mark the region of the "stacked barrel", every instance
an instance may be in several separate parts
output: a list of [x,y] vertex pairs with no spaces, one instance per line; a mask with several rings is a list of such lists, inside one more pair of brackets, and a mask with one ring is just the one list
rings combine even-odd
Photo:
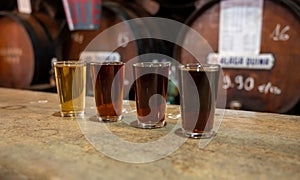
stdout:
[[[31,0],[33,10],[31,14],[18,13],[16,1],[1,2],[0,12],[0,86],[25,89],[36,89],[45,90],[54,86],[51,69],[51,60],[54,56],[59,59],[79,59],[80,55],[92,40],[102,32],[116,24],[132,19],[142,17],[161,17],[175,20],[184,23],[200,34],[212,48],[214,52],[204,54],[207,58],[202,59],[200,63],[222,63],[224,75],[223,82],[220,88],[227,89],[227,108],[271,112],[300,114],[299,110],[300,88],[300,77],[297,70],[300,65],[300,55],[299,48],[300,34],[299,30],[300,26],[300,4],[298,0],[263,0],[261,34],[259,51],[256,57],[240,54],[235,56],[221,55],[220,43],[220,31],[221,0],[174,1],[168,0],[106,0],[101,2],[101,12],[99,28],[92,30],[70,30],[67,23],[67,17],[61,0]],[[133,37],[143,34],[160,33],[160,28],[153,24],[125,24],[120,31],[112,35],[117,38],[107,37],[107,42],[116,41],[121,45],[116,49],[111,49],[104,44],[100,44],[104,52],[115,51],[120,55],[122,61],[126,62],[137,56],[148,53],[161,53],[175,59],[181,63],[188,63],[200,61],[183,48],[159,39],[140,39],[123,44],[128,36]],[[204,45],[199,42],[192,41],[191,33],[178,30],[177,38],[186,46],[201,49]],[[253,68],[235,67],[238,62],[247,61]],[[178,94],[174,93],[170,103],[179,103]],[[172,87],[172,92],[176,91],[176,87]]]
[[17,1],[1,1],[0,22],[0,86],[25,89],[29,89],[38,86],[42,89],[51,89],[51,58],[59,55],[59,48],[61,43],[59,35],[63,28],[63,20],[59,21],[55,15],[59,15],[56,9],[55,3],[59,4],[60,1],[32,1],[32,14],[21,13],[17,10]]

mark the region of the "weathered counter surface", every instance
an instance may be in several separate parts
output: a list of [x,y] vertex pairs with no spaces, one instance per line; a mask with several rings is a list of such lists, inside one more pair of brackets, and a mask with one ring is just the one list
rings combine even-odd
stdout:
[[[202,179],[300,179],[300,117],[274,114],[227,110],[217,135],[204,149],[198,148],[198,141],[189,139],[173,153],[166,157],[153,162],[138,164],[122,162],[106,156],[91,145],[80,129],[76,120],[72,120],[56,116],[59,106],[56,94],[16,90],[0,88],[0,179]],[[126,128],[121,123],[112,123],[108,126],[118,133],[123,134],[142,131],[131,127]],[[158,134],[172,124],[172,121],[163,130],[141,130],[151,135],[143,139],[152,138],[151,134]],[[132,141],[139,141],[139,136],[130,135]]]

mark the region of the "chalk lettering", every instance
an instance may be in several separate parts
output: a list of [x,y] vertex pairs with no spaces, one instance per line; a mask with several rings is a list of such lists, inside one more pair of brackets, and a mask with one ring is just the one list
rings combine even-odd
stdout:
[[122,47],[126,47],[128,45],[129,41],[129,39],[128,35],[129,37],[128,33],[124,33],[126,32],[118,34],[118,46]]
[[1,59],[11,63],[19,63],[20,61],[20,56],[24,55],[23,54],[23,52],[21,48],[0,48],[0,57],[4,57],[3,59],[1,58]]
[[286,26],[281,29],[281,25],[279,24],[277,24],[274,30],[271,35],[270,35],[273,40],[276,41],[285,41],[289,40],[289,35],[287,33],[288,30],[289,32],[290,28],[289,26]]
[[84,39],[84,35],[78,32],[74,33],[71,35],[72,40],[77,43],[80,44],[82,44],[85,38]]
[[261,93],[265,94],[269,94],[270,92],[270,94],[279,95],[282,93],[282,90],[278,87],[271,84],[273,83],[269,82],[268,83],[259,85],[258,87],[258,91]]

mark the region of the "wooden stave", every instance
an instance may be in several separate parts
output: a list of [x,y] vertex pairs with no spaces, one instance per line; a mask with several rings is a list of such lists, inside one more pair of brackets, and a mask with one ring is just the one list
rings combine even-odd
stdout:
[[[250,107],[242,108],[245,110],[251,110],[269,112],[287,113],[291,112],[295,113],[293,109],[297,109],[299,105],[300,94],[298,92],[292,100],[287,105],[279,106],[275,108],[270,107],[266,108],[265,106],[259,106],[261,103],[258,98],[256,102],[253,98],[257,98],[257,96],[250,96],[247,98],[237,99],[246,105],[248,99],[252,99],[253,103]],[[218,3],[222,0],[212,0],[205,3],[188,18],[185,23],[189,26],[193,28],[193,24],[199,17],[198,21],[208,11],[213,11],[218,12],[219,10],[219,5]],[[290,13],[298,19],[300,18],[300,9],[299,2],[289,1],[276,0],[272,1],[267,1],[263,3],[273,3],[280,7],[288,9]],[[186,61],[182,61],[182,58],[180,52],[182,47],[175,46],[173,54],[173,57],[184,63],[197,62],[195,58],[190,59]],[[218,49],[218,33],[213,37],[214,38],[207,40],[216,53]],[[234,96],[244,96],[239,92],[235,92],[235,94],[229,92],[227,99],[232,100]],[[241,70],[234,70],[239,74],[245,76],[250,75]],[[181,32],[178,38],[181,42],[185,36],[185,32]],[[267,101],[271,104],[274,102],[278,104],[278,102],[275,102],[274,99],[268,99],[268,97],[263,101]],[[218,21],[211,24],[215,24],[214,29],[217,29],[217,33],[219,26],[219,22]],[[230,109],[230,100],[226,107]],[[296,85],[300,84],[298,79]],[[183,58],[190,58],[189,55]],[[252,108],[253,106],[257,106],[256,108]],[[212,10],[212,7],[216,9]],[[265,49],[262,46],[261,49]],[[296,112],[296,113],[300,114],[300,112]],[[216,4],[218,7],[215,7]],[[264,41],[262,38],[262,42]],[[222,69],[225,71],[227,70]],[[264,51],[261,52],[264,53]],[[298,56],[299,58],[299,53]]]
[[[30,87],[39,84],[48,84],[50,81],[51,62],[51,58],[57,55],[55,47],[56,36],[52,34],[55,30],[55,28],[50,32],[46,24],[50,23],[43,20],[52,21],[52,18],[45,18],[45,15],[39,13],[29,14],[24,14],[16,12],[12,12],[2,11],[0,13],[1,17],[7,17],[20,26],[19,26],[24,32],[23,36],[28,38],[29,43],[31,48],[32,57],[27,60],[25,58],[27,64],[30,64],[25,74],[14,77],[8,82],[3,82],[3,78],[5,79],[6,74],[2,78],[1,86],[6,87],[24,89],[30,89]],[[20,80],[25,77],[25,81]],[[20,70],[23,70],[23,67],[20,67]],[[7,65],[10,66],[10,64]]]
[[[114,2],[103,2],[100,27],[98,30],[76,30],[72,32],[67,32],[68,39],[63,43],[63,47],[65,47],[63,51],[63,59],[67,59],[78,60],[81,52],[87,49],[87,51],[93,51],[89,44],[96,36],[110,27],[116,24],[132,19],[146,17],[151,17],[151,15],[145,11],[145,10],[134,3]],[[139,24],[135,21],[131,21],[126,27],[125,31],[130,33],[131,38],[136,40],[129,42],[126,47],[119,47],[115,49],[106,49],[105,46],[103,51],[109,51],[118,52],[121,57],[121,61],[126,63],[130,60],[135,59],[140,55],[150,53],[155,53],[168,54],[170,57],[172,53],[172,49],[166,46],[165,41],[158,39],[140,39],[140,37],[144,37],[144,35],[151,37],[152,32],[155,26],[155,25],[148,22],[143,23]],[[72,34],[76,33],[82,33],[84,37],[86,35],[85,41],[82,45],[70,43]],[[87,80],[87,94],[90,95],[92,94],[92,87],[89,78]],[[133,93],[134,92],[130,91],[129,97],[125,97],[133,100]],[[138,59],[138,61],[148,61],[147,59]],[[114,20],[110,20],[111,16]],[[159,32],[159,28],[157,28],[158,34]],[[105,41],[110,41],[110,38]],[[86,73],[89,75],[89,72]]]

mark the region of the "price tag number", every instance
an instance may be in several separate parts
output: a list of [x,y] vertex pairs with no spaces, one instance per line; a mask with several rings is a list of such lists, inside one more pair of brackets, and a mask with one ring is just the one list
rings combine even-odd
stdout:
[[252,91],[257,90],[259,93],[266,94],[280,95],[282,92],[282,91],[279,87],[275,86],[270,82],[260,84],[256,86],[255,81],[256,80],[252,77],[245,77],[241,75],[238,75],[233,78],[232,78],[228,75],[224,75],[223,80],[223,89],[230,89],[235,88],[240,91]]
[[245,78],[241,75],[239,75],[235,76],[234,81],[231,80],[230,76],[226,75],[225,75],[223,79],[224,85],[223,83],[223,88],[226,89],[232,88],[236,87],[236,89],[241,90],[243,90],[250,91],[254,89],[254,85],[255,81],[254,78],[250,77]]
[[281,93],[281,89],[275,86],[273,86],[271,82],[267,82],[269,83],[263,84],[258,86],[258,89],[260,93],[269,94],[269,93],[277,95],[280,95]]

